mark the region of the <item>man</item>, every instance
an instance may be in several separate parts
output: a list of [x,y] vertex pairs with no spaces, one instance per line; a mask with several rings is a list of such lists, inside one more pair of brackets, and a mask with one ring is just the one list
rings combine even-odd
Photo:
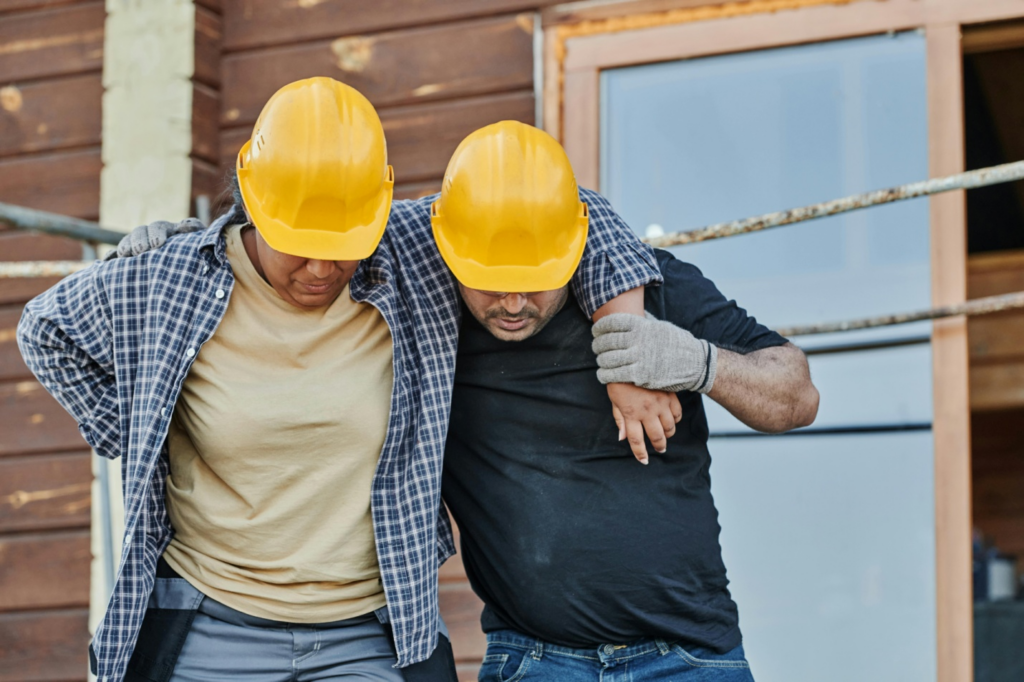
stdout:
[[[710,489],[708,431],[701,395],[710,396],[752,428],[775,433],[812,423],[819,401],[803,353],[724,298],[696,268],[658,250],[663,285],[645,291],[647,318],[611,314],[593,325],[575,306],[568,288],[547,286],[556,273],[516,273],[532,254],[504,252],[503,267],[484,268],[470,254],[487,250],[498,234],[515,234],[515,225],[493,226],[494,216],[514,215],[481,198],[499,194],[512,207],[523,201],[510,191],[517,173],[537,174],[531,165],[514,168],[510,159],[536,157],[533,147],[556,143],[537,131],[523,141],[485,128],[464,141],[450,163],[435,211],[434,230],[442,255],[458,280],[464,308],[444,469],[443,497],[461,530],[462,556],[469,581],[486,606],[481,620],[489,641],[479,680],[494,681],[751,680],[718,542],[719,528]],[[641,468],[629,459],[622,437],[607,420],[608,401],[601,382],[625,382],[678,393],[684,416],[662,452]],[[474,171],[492,166],[500,157],[506,173],[493,177]],[[475,212],[482,203],[490,208],[486,215]]]
[[[74,417],[87,441],[104,457],[122,457],[126,523],[121,565],[111,600],[91,646],[93,669],[101,681],[403,679],[438,680],[454,679],[454,668],[437,610],[437,568],[453,551],[447,516],[439,513],[441,464],[453,376],[459,313],[454,283],[430,240],[429,204],[391,201],[393,179],[379,118],[361,94],[331,79],[317,78],[286,85],[268,101],[236,163],[242,204],[222,223],[140,256],[103,262],[63,281],[28,305],[18,329],[19,347],[34,374]],[[569,255],[581,265],[572,284],[587,312],[616,310],[614,297],[660,279],[653,262],[595,194],[586,245]]]

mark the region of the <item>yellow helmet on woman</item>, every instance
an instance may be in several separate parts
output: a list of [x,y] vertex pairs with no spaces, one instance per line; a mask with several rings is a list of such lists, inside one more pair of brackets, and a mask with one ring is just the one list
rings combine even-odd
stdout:
[[464,139],[451,157],[443,182],[441,196],[432,206],[432,228],[439,251],[456,278],[465,286],[475,289],[504,292],[530,292],[557,289],[567,284],[580,262],[585,247],[588,228],[587,205],[580,201],[574,173],[564,150],[551,136],[530,125],[505,120],[479,129]]
[[369,101],[359,91],[328,77],[317,77],[294,82],[279,89],[264,107],[254,127],[251,139],[241,148],[236,163],[239,185],[246,209],[262,237],[273,249],[292,255],[321,260],[358,260],[368,257],[376,249],[389,218],[394,182],[393,169],[387,163],[386,143],[380,119]]

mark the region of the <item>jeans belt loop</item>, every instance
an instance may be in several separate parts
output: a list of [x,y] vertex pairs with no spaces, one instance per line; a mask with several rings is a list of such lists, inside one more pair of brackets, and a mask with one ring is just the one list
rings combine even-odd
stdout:
[[536,660],[541,660],[543,655],[543,651],[544,645],[542,641],[537,640],[535,643],[534,650],[532,653],[532,657]]
[[669,654],[671,650],[667,642],[663,639],[655,639],[655,643],[661,655]]

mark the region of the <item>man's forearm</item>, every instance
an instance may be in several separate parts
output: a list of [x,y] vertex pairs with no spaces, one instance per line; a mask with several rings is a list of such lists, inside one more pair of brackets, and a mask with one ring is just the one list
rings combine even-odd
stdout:
[[759,350],[745,355],[719,348],[716,379],[713,388],[708,395],[746,425],[763,432],[777,433],[811,424],[817,413],[819,395],[811,380],[806,358],[800,349],[790,343],[783,346]]

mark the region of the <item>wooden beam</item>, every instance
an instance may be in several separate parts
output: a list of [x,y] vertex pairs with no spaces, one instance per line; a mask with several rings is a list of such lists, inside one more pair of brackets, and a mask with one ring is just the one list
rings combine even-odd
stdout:
[[713,11],[695,13],[693,20],[641,29],[567,38],[565,48],[565,69],[567,73],[577,69],[608,68],[793,45],[917,28],[924,24],[926,16],[922,3],[911,0],[892,0],[888,2],[857,2],[850,4],[819,3],[799,10],[772,12],[770,0],[761,3],[766,8],[758,13],[758,0],[747,3],[734,3],[744,7],[744,14],[735,15],[721,9],[721,18]]
[[0,457],[12,455],[68,451],[77,451],[87,447],[74,421],[62,407],[35,381],[25,381],[12,384],[0,384]]
[[89,602],[89,567],[91,559],[89,532],[85,531],[21,535],[0,537],[0,612],[44,608],[60,608],[86,606]]
[[101,157],[99,148],[87,148],[78,151],[22,156],[0,160],[0,202],[91,220],[98,218],[99,208]]
[[599,108],[600,104],[600,77],[597,68],[567,71],[565,75],[564,96],[564,127],[561,133],[562,140],[566,153],[572,164],[579,186],[599,191],[600,137]]
[[97,72],[88,74],[21,84],[14,83],[0,87],[0,156],[6,156],[76,147],[99,145],[101,134],[101,100],[102,92],[101,75]]
[[104,21],[104,2],[95,1],[15,14],[5,17],[0,22],[0,73],[5,84],[38,78],[80,73],[99,70],[103,63]]
[[[938,682],[969,682],[973,677],[973,632],[971,546],[970,423],[967,320],[954,318],[934,322],[932,344],[933,364],[935,516],[936,540],[936,593]],[[937,176],[962,172],[965,166],[962,59],[959,24],[927,26],[927,51],[930,175]],[[936,307],[966,301],[966,193],[959,191],[931,197],[931,245],[932,301]]]
[[1019,48],[1024,46],[1024,21],[991,24],[969,27],[965,27],[963,34],[963,54],[971,54]]
[[238,0],[225,6],[225,49],[231,51],[285,44],[308,43],[315,40],[429,25],[531,10],[557,2],[557,0],[432,0],[413,2],[406,0],[321,0],[313,2],[283,2],[279,0]]
[[80,452],[54,455],[33,455],[29,457],[0,459],[0,532],[17,532],[90,527],[90,518],[92,470],[89,450]]
[[12,682],[64,680],[85,680],[88,663],[89,632],[87,626],[88,611],[84,609],[61,610],[24,613],[0,614],[0,682]]

